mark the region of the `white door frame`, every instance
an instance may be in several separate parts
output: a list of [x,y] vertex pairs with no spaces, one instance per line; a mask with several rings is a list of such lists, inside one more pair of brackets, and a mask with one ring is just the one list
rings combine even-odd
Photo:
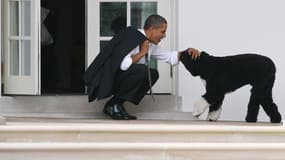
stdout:
[[[35,95],[40,95],[39,76],[40,67],[39,62],[40,49],[39,47],[40,15],[40,0],[30,0],[31,4],[30,8],[31,10],[31,25],[30,23],[31,30],[31,35],[27,36],[10,36],[9,29],[10,24],[9,21],[9,8],[8,4],[9,0],[4,0],[4,13],[5,26],[3,26],[5,30],[4,33],[4,39],[3,39],[5,51],[4,50],[5,55],[4,80],[4,90],[5,94],[12,94]],[[29,75],[21,75],[21,57],[20,55],[19,68],[19,76],[10,75],[9,68],[10,67],[9,62],[9,40],[17,40],[20,42],[26,40],[30,40],[30,71]],[[19,55],[21,50],[19,46]],[[19,29],[21,28],[20,25],[21,25],[19,22]],[[19,15],[21,14],[19,11]]]
[[2,52],[3,54],[2,49],[2,0],[0,3],[0,99],[2,95]]
[[[89,34],[86,34],[86,67],[89,66],[99,52],[99,47],[100,45],[98,40],[100,37],[99,33],[99,29],[95,29],[101,27],[98,27],[99,18],[100,18],[98,14],[100,10],[99,2],[100,0],[86,0],[86,32]],[[176,16],[175,7],[177,2],[172,0],[101,0],[103,2],[131,2],[135,1],[142,2],[158,2],[158,13],[164,17],[168,20],[168,24],[167,37],[162,41],[160,45],[164,46],[164,48],[171,50],[176,50],[176,35],[174,21]],[[176,88],[177,77],[176,69],[173,70],[170,65],[162,62],[158,62],[158,68],[160,71],[160,77],[170,76],[167,78],[160,78],[154,87],[153,86],[153,91],[159,93],[170,93],[175,94],[177,93]],[[171,71],[172,73],[172,77],[170,77]],[[91,7],[92,5],[92,9],[88,9]],[[128,25],[131,22],[127,22]]]

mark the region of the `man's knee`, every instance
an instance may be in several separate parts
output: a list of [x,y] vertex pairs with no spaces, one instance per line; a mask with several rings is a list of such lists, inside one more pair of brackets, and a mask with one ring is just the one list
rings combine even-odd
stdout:
[[[146,79],[147,81],[148,77],[148,66],[147,66],[143,64],[136,64],[132,66],[134,68],[132,68],[134,72],[137,76],[137,78],[142,79]],[[151,78],[153,84],[157,81],[159,77],[159,73],[156,69],[150,68],[150,72]]]
[[143,64],[133,64],[132,66],[136,71],[141,72],[147,72],[147,66]]
[[138,76],[138,77],[143,78],[147,78],[148,74],[148,69],[146,65],[142,64],[136,64],[131,66],[133,67],[131,69],[134,71],[132,72]]

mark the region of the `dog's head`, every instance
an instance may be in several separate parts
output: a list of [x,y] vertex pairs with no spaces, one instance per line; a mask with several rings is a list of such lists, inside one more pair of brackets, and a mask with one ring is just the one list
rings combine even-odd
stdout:
[[196,76],[202,76],[204,72],[205,68],[204,62],[205,63],[209,62],[208,61],[209,54],[203,51],[202,51],[200,56],[199,59],[195,60],[191,58],[193,57],[187,53],[189,52],[185,51],[182,51],[180,59],[182,63],[183,63],[185,67],[191,74],[191,75]]

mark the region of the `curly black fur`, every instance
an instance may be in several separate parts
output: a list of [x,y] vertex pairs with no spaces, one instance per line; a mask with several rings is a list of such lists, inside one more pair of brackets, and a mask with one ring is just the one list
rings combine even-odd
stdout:
[[247,122],[256,122],[258,117],[259,107],[261,105],[268,116],[269,116],[272,123],[281,123],[281,115],[278,110],[277,105],[273,101],[272,94],[272,90],[274,83],[276,70],[275,66],[273,62],[270,58],[260,55],[256,54],[241,54],[232,56],[218,57],[212,56],[205,52],[201,52],[200,60],[192,60],[191,56],[187,52],[183,52],[181,55],[181,60],[184,65],[189,72],[194,76],[199,76],[206,81],[206,92],[203,96],[211,106],[209,112],[215,111],[220,108],[223,102],[225,94],[233,91],[243,86],[248,84],[252,86],[250,100],[248,105],[248,109],[246,119]]

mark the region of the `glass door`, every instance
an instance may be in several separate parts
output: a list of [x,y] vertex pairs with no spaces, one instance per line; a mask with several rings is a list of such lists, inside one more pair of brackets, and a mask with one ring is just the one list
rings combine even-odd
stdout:
[[[143,28],[144,22],[147,17],[152,14],[159,14],[165,17],[168,21],[168,29],[167,38],[165,38],[161,44],[164,48],[168,49],[172,49],[174,45],[171,45],[172,34],[169,34],[173,28],[171,24],[171,13],[168,8],[171,8],[171,0],[146,0],[142,1],[136,0],[87,0],[87,57],[87,64],[89,65],[93,60],[99,52],[102,47],[121,29],[127,26],[133,26],[137,28]],[[160,78],[153,88],[153,93],[172,93],[172,86],[171,65],[160,62],[155,61],[157,60],[151,60],[151,66],[159,70]]]
[[39,25],[38,21],[39,17],[40,0],[4,0],[4,21],[5,19],[4,28],[5,32],[4,39],[4,54],[5,58],[4,75],[4,94],[17,94],[34,95],[39,94],[39,82],[38,75],[39,67],[38,63],[39,63],[38,57],[39,53],[38,44],[39,36],[38,38]]

